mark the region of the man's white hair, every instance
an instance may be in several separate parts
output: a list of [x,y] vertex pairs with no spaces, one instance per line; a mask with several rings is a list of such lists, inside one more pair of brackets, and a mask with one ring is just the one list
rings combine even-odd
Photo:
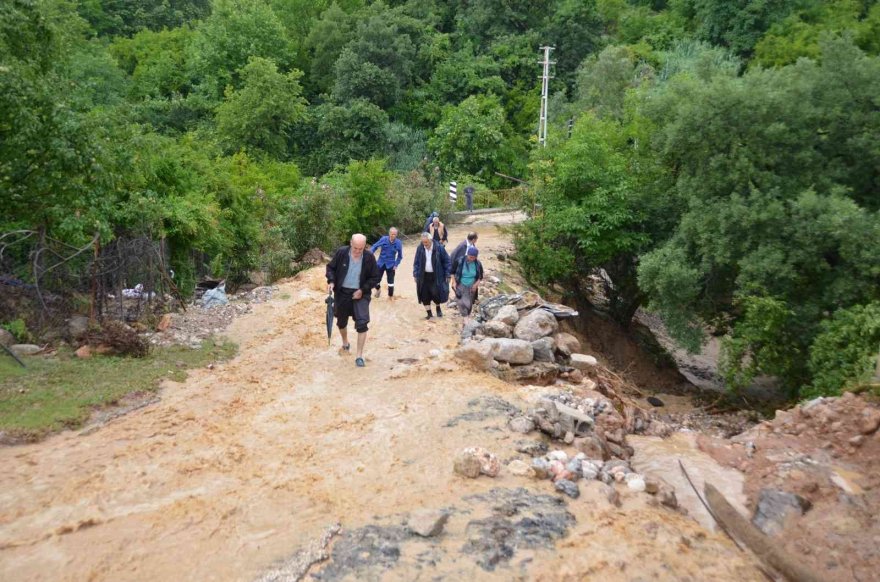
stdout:
[[398,232],[398,229],[395,227],[391,227],[389,230],[389,235],[392,231],[396,233]]
[[351,239],[351,243],[360,242],[364,242],[362,243],[366,244],[366,239],[365,235],[358,233],[352,235]]
[[431,237],[431,235],[427,232],[422,232],[421,235],[421,239],[423,240],[432,238]]

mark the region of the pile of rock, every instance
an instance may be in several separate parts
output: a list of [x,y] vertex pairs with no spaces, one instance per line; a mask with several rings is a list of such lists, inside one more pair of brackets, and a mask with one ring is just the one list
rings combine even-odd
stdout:
[[497,296],[509,302],[512,298],[497,295],[490,307],[482,309],[483,316],[492,316],[482,323],[474,322],[463,331],[463,343],[456,354],[459,359],[469,362],[479,369],[491,371],[505,380],[516,382],[526,381],[533,384],[552,384],[560,374],[577,382],[583,377],[583,371],[591,369],[598,364],[594,357],[580,353],[580,342],[573,335],[559,331],[558,319],[572,316],[575,312],[553,304],[526,302],[523,307],[521,299],[513,303],[498,304]]
[[580,494],[578,483],[582,481],[600,481],[606,485],[625,484],[628,489],[637,492],[646,492],[658,496],[661,503],[670,507],[677,507],[674,490],[663,482],[645,477],[632,470],[628,462],[623,460],[604,460],[600,458],[590,458],[587,453],[581,452],[571,457],[563,450],[555,450],[533,458],[530,464],[520,460],[511,461],[506,468],[513,475],[552,480],[556,490],[576,499]]

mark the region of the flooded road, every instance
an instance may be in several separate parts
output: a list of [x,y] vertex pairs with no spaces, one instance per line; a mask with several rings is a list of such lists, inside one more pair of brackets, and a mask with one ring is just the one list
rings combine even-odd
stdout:
[[[332,545],[332,559],[310,573],[322,580],[367,579],[707,580],[762,580],[752,562],[725,538],[681,514],[651,504],[649,495],[623,493],[623,507],[612,506],[596,487],[583,486],[580,500],[562,499],[549,484],[503,473],[497,478],[464,479],[452,473],[452,458],[461,447],[479,445],[493,451],[505,462],[522,455],[515,452],[516,435],[506,429],[507,417],[483,406],[489,396],[523,408],[525,393],[491,376],[468,369],[452,359],[460,320],[452,316],[426,323],[409,274],[415,243],[409,242],[397,282],[398,300],[373,299],[365,369],[355,368],[352,356],[338,353],[338,334],[328,348],[323,316],[325,288],[322,266],[280,284],[276,297],[236,321],[227,333],[241,347],[233,361],[193,372],[184,383],[166,383],[160,401],[87,433],[65,432],[37,444],[0,448],[0,579],[5,581],[254,580],[321,536],[332,523],[342,523],[343,533]],[[399,529],[406,513],[421,508],[447,508],[452,515],[443,536],[417,540]],[[510,243],[492,224],[479,224],[481,256],[488,270],[494,263],[493,249]],[[463,239],[464,229],[456,229],[449,240]]]

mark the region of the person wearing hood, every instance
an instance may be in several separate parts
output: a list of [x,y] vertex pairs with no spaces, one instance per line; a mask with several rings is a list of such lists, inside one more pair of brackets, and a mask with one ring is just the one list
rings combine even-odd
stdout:
[[419,303],[425,306],[427,313],[426,319],[432,319],[431,302],[436,303],[436,317],[443,317],[441,304],[449,300],[449,281],[452,275],[451,263],[449,255],[443,246],[433,240],[431,234],[424,232],[421,236],[421,243],[416,251],[413,266],[413,274],[416,284]]
[[454,281],[455,291],[459,312],[465,319],[463,324],[467,325],[470,321],[470,316],[473,306],[476,301],[479,287],[483,278],[483,267],[478,258],[479,252],[476,246],[467,248],[465,258],[459,261],[456,266]]

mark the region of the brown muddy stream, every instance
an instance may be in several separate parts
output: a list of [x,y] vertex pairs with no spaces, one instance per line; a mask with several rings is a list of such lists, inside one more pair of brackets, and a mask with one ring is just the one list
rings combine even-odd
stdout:
[[[343,530],[331,545],[331,559],[312,569],[307,579],[334,580],[512,580],[764,580],[751,558],[706,524],[695,507],[687,506],[693,518],[657,505],[649,495],[621,490],[622,507],[611,505],[597,483],[581,485],[580,499],[562,498],[549,483],[503,473],[496,478],[464,479],[452,473],[452,457],[464,446],[483,446],[506,461],[524,457],[514,443],[524,437],[508,431],[502,403],[523,409],[533,392],[465,368],[452,358],[460,322],[455,316],[425,323],[409,272],[414,246],[407,243],[396,301],[374,300],[366,369],[356,369],[351,358],[327,346],[323,320],[323,268],[314,269],[282,284],[274,299],[234,322],[227,334],[240,345],[240,354],[231,362],[193,372],[184,383],[167,383],[158,402],[87,433],[65,432],[37,444],[0,449],[0,581],[255,580],[277,567],[338,522]],[[737,493],[734,479],[677,439],[660,444],[640,439],[636,464],[673,482],[672,459],[683,455],[692,474],[726,486],[731,498]],[[421,508],[446,508],[451,516],[442,536],[417,539],[401,526],[408,512]],[[479,224],[481,256],[488,271],[496,265],[493,250],[510,244],[492,223]],[[464,238],[461,227],[450,240]]]

